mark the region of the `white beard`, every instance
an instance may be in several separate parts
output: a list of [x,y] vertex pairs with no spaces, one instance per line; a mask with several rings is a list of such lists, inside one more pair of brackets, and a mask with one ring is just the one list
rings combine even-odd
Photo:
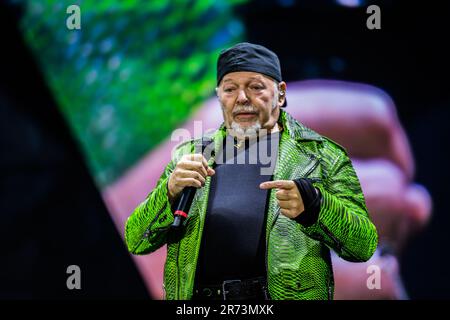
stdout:
[[[254,124],[248,127],[242,127],[241,125],[234,121],[231,123],[231,127],[227,130],[229,134],[239,139],[251,138],[255,138],[259,135],[263,135],[267,134],[267,129],[261,129],[261,124],[258,118]],[[252,112],[256,109],[252,106],[242,106],[240,111],[245,111]],[[278,99],[274,98],[272,102],[272,111],[277,107],[277,100]],[[223,104],[219,98],[219,102],[223,112],[225,113],[225,108]],[[278,97],[278,89],[275,84],[275,97]]]
[[245,138],[249,138],[256,137],[261,129],[261,125],[259,120],[257,120],[254,124],[248,127],[242,127],[241,125],[234,121],[231,124],[230,134],[237,137],[242,139]]

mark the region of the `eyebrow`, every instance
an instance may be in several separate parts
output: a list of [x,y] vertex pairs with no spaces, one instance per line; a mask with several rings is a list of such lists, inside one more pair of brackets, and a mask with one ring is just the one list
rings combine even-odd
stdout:
[[[252,80],[257,80],[262,81],[263,79],[262,77],[258,76],[252,76],[248,79],[251,81]],[[224,83],[227,82],[234,82],[234,80],[229,78],[228,79],[224,79],[223,81]]]

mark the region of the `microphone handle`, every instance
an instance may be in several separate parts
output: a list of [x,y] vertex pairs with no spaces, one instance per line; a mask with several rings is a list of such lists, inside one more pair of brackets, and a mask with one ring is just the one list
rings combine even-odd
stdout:
[[177,205],[174,212],[174,217],[175,215],[174,221],[172,225],[173,228],[177,229],[181,227],[183,222],[187,218],[188,214],[188,212],[192,203],[197,188],[191,186],[189,187],[185,187],[181,195]]

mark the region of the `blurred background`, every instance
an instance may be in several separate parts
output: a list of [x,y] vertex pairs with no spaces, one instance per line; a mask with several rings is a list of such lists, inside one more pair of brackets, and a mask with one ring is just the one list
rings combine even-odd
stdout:
[[[183,127],[192,129],[193,120],[204,120],[204,130],[217,126],[221,116],[214,97],[216,59],[220,51],[240,41],[259,43],[273,50],[280,58],[289,103],[286,110],[302,122],[339,142],[347,148],[360,178],[371,215],[380,232],[380,249],[369,264],[348,264],[335,257],[336,297],[340,299],[441,299],[449,297],[450,278],[446,269],[449,258],[443,247],[450,240],[446,229],[450,219],[444,206],[449,174],[446,165],[450,132],[447,123],[450,118],[449,61],[450,51],[445,44],[450,28],[446,22],[449,5],[428,3],[407,4],[391,1],[302,1],[298,0],[160,1],[10,1],[0,4],[0,34],[4,45],[0,51],[1,186],[2,264],[0,271],[0,295],[1,299],[142,298],[160,299],[164,248],[146,257],[130,257],[123,243],[123,224],[135,206],[150,192],[170,156],[172,130]],[[383,269],[382,290],[368,290],[366,268],[372,262]],[[368,30],[366,8],[374,3],[381,8],[381,30]],[[81,270],[82,290],[67,290],[68,265],[79,265]],[[76,3],[81,11],[80,29],[68,30],[66,23],[71,14],[65,10]]]

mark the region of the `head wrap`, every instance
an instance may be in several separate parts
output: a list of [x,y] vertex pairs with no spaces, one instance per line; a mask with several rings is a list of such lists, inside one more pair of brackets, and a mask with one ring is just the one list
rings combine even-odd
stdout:
[[[237,44],[230,48],[221,51],[217,63],[217,86],[225,75],[232,72],[244,71],[248,71],[260,73],[270,77],[278,82],[282,81],[281,71],[279,59],[275,53],[263,46],[246,42],[242,42]],[[287,104],[286,99],[283,108]]]

